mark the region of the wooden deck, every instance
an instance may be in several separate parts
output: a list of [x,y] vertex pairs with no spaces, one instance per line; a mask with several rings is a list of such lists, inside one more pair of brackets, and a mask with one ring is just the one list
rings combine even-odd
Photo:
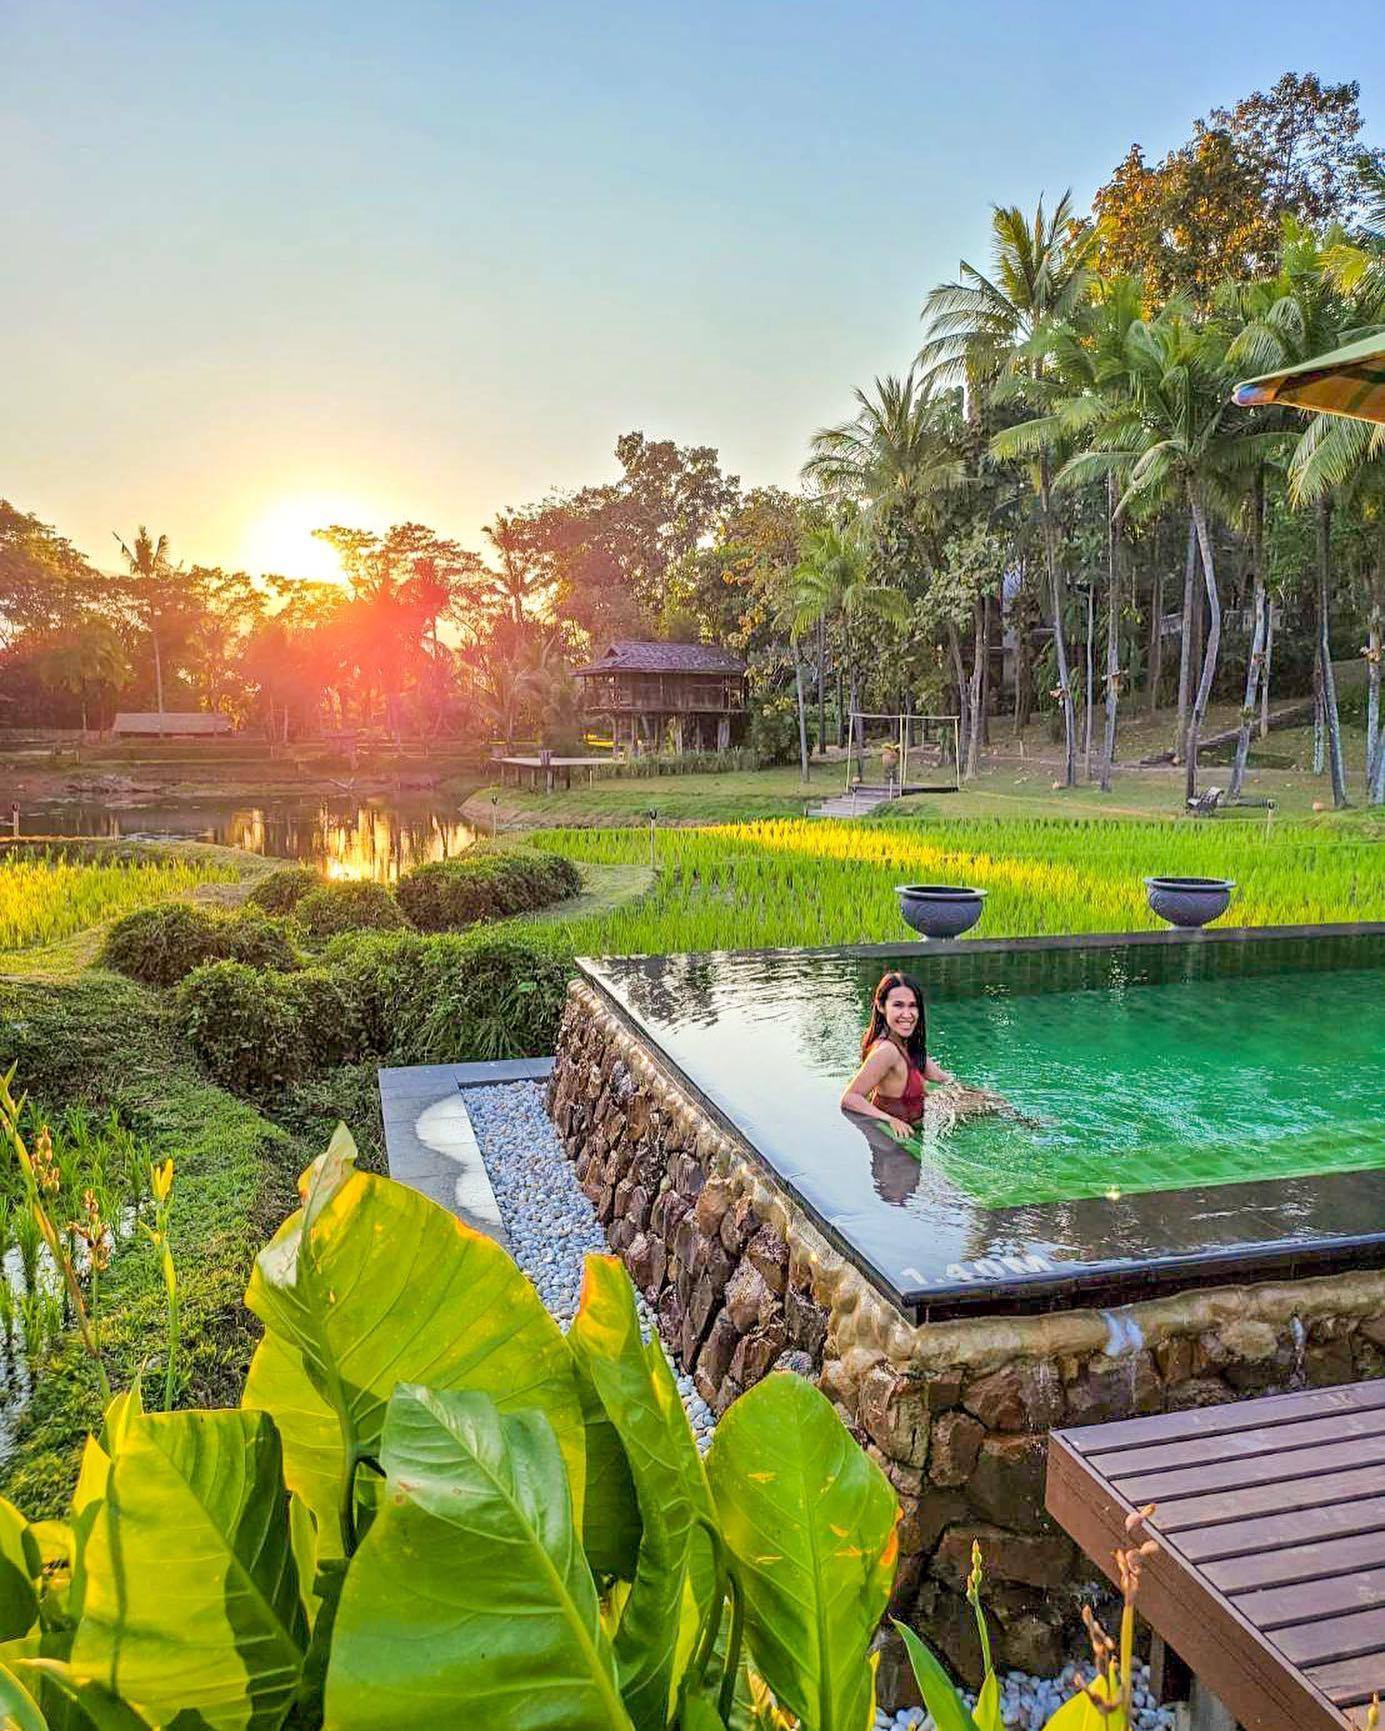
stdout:
[[1144,1618],[1248,1731],[1334,1731],[1363,1726],[1373,1693],[1385,1694],[1385,1385],[1381,1380],[1053,1433],[1050,1437],[1047,1508],[1095,1562],[1111,1573],[1115,1547],[1127,1543],[1123,1521],[1132,1510],[1152,1502],[1158,1507],[1147,1528],[1161,1549],[1145,1563],[1138,1606]]

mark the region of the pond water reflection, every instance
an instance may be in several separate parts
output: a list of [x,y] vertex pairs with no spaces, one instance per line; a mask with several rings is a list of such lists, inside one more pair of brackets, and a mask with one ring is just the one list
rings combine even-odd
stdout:
[[457,815],[461,799],[442,801],[435,796],[342,797],[192,802],[121,807],[95,801],[63,801],[34,807],[29,827],[46,834],[95,836],[113,839],[194,839],[238,847],[256,853],[310,864],[338,879],[369,878],[390,883],[414,865],[454,856],[472,845],[478,832]]

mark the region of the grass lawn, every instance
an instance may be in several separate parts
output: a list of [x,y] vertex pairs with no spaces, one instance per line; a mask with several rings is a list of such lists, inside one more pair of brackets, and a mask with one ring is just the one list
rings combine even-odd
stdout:
[[230,907],[240,902],[254,880],[280,863],[234,849],[195,842],[120,843],[84,840],[37,844],[28,841],[0,848],[0,977],[74,978],[95,959],[107,927],[124,915],[157,902],[181,899]]
[[[466,801],[463,816],[487,832],[493,817],[510,828],[588,828],[645,823],[654,807],[660,827],[802,817],[809,806],[847,791],[845,760],[814,761],[806,786],[797,765],[754,771],[606,779],[549,795],[511,786],[482,788]],[[1093,781],[1068,789],[1052,785],[1062,774],[1061,749],[1044,728],[1032,727],[1020,737],[1003,718],[992,721],[992,740],[981,775],[956,792],[908,797],[879,815],[936,817],[948,821],[978,817],[1033,818],[1051,816],[1138,818],[1167,821],[1184,818],[1184,770],[1171,764],[1138,767],[1138,759],[1168,748],[1175,727],[1171,714],[1130,714],[1122,724],[1113,790],[1103,795]],[[1329,779],[1311,774],[1312,732],[1306,725],[1277,731],[1253,743],[1245,796],[1276,801],[1279,817],[1315,817],[1328,824],[1385,828],[1385,811],[1365,807],[1364,728],[1347,720],[1342,729],[1353,809],[1332,814]],[[1228,785],[1230,752],[1226,749],[1201,763],[1200,786]],[[1209,717],[1207,734],[1236,724],[1236,711],[1224,705]],[[1228,821],[1254,821],[1253,814]],[[1330,809],[1314,814],[1314,804]]]

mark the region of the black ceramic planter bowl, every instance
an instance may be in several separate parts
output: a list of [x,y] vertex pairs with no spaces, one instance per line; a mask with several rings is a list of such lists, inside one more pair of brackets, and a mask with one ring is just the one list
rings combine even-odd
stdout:
[[977,923],[982,914],[986,891],[969,887],[925,884],[895,886],[901,912],[908,925],[927,938],[951,938],[959,936]]
[[1152,876],[1144,879],[1149,907],[1158,917],[1179,928],[1194,929],[1203,927],[1226,911],[1236,883],[1232,880],[1197,877],[1170,877]]

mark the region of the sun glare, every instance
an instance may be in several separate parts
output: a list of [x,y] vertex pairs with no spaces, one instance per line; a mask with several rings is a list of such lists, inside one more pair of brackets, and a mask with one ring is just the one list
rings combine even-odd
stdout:
[[341,580],[339,561],[330,547],[313,537],[313,531],[334,524],[373,528],[378,514],[355,497],[340,495],[311,495],[282,500],[254,521],[245,534],[241,565],[255,575],[269,574],[323,581]]

